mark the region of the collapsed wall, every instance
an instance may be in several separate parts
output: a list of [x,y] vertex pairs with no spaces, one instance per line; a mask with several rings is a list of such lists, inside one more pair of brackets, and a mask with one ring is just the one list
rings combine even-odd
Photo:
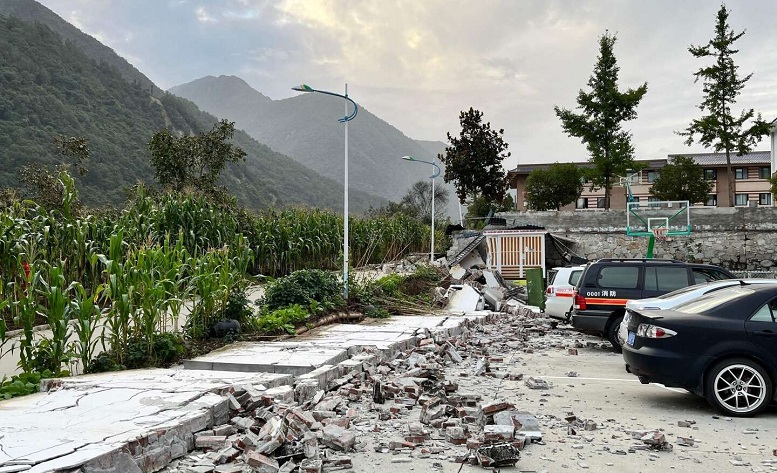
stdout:
[[[777,208],[769,207],[716,208],[692,207],[690,211],[692,235],[671,237],[665,241],[657,242],[654,249],[654,258],[669,258],[720,265],[733,270],[765,271],[777,269],[777,246],[774,239],[777,234]],[[626,210],[611,210],[606,211],[587,211],[507,212],[498,214],[507,221],[507,225],[536,225],[544,227],[549,233],[560,238],[556,252],[549,252],[548,256],[554,258],[553,265],[563,264],[565,249],[574,255],[593,260],[608,257],[616,258],[645,257],[649,238],[625,236]]]

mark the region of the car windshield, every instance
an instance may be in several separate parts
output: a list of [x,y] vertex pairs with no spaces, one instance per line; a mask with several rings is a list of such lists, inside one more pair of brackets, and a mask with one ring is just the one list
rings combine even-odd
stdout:
[[674,307],[674,310],[680,312],[688,314],[702,314],[713,308],[725,303],[741,298],[753,293],[752,289],[737,286],[712,292],[700,297]]

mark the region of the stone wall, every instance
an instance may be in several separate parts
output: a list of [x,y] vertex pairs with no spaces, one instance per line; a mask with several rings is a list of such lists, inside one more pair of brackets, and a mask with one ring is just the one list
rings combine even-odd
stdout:
[[[690,210],[692,232],[690,236],[672,237],[664,241],[656,241],[653,257],[660,258],[671,258],[719,265],[734,270],[777,270],[777,208],[762,207],[732,208],[692,208]],[[552,234],[561,237],[560,243],[555,245],[550,241],[546,245],[551,265],[562,264],[562,253],[568,249],[569,253],[592,260],[608,257],[645,257],[649,238],[625,236],[626,215],[624,210],[609,210],[611,211],[510,212],[498,214],[507,220],[508,225],[541,225]]]

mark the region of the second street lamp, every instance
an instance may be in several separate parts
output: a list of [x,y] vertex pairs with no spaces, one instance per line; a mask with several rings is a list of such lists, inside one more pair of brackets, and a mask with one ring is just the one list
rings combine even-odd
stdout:
[[[343,216],[344,220],[343,231],[343,297],[347,302],[348,296],[348,285],[349,249],[348,241],[349,241],[348,231],[349,227],[348,194],[348,122],[352,120],[357,115],[358,107],[356,103],[348,97],[348,92],[347,83],[345,86],[345,95],[315,89],[305,84],[296,87],[292,87],[292,90],[303,92],[315,92],[342,98],[346,100],[345,107],[345,116],[337,120],[345,125],[344,176],[344,201]],[[348,112],[348,101],[352,104],[354,109],[350,115]]]
[[430,264],[434,262],[435,231],[435,178],[440,175],[441,171],[438,165],[433,162],[419,160],[411,156],[403,156],[402,159],[413,162],[417,162],[427,164],[431,164],[436,170],[430,178],[432,183],[431,190],[431,241],[430,260]]

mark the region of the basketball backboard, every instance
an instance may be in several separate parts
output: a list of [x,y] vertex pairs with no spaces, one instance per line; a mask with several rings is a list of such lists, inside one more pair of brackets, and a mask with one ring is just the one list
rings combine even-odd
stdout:
[[626,216],[626,235],[631,236],[652,237],[656,228],[667,228],[666,237],[677,236],[686,236],[691,233],[690,210],[690,205],[688,201],[653,201],[651,202],[628,202]]

